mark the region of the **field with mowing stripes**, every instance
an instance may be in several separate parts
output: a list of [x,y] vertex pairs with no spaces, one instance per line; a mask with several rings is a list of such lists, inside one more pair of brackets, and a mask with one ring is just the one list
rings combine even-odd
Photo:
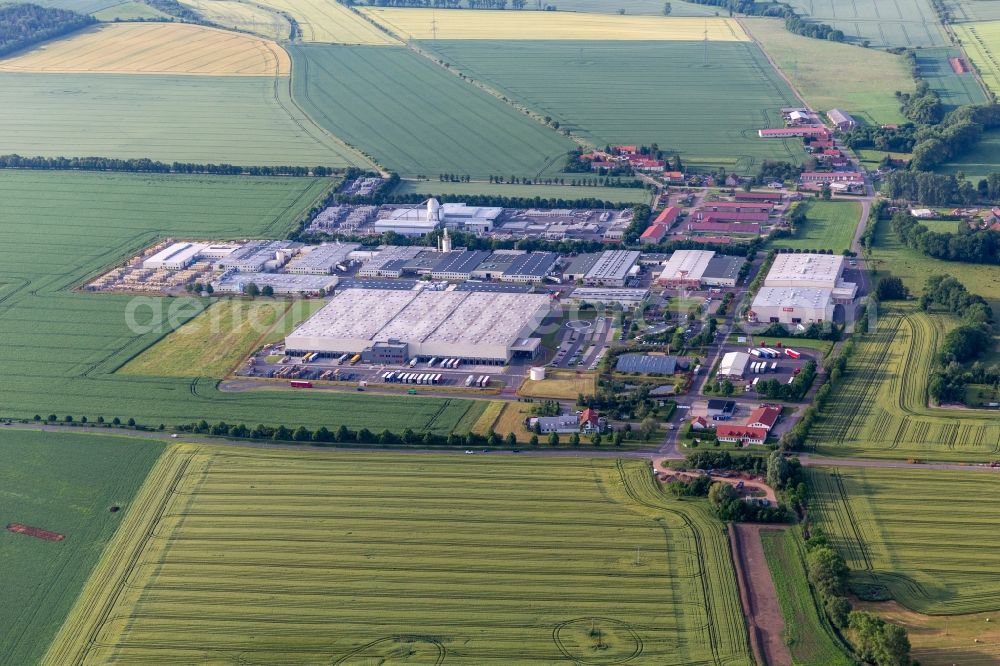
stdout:
[[287,77],[257,77],[120,74],[40,74],[0,72],[0,103],[5,121],[0,125],[0,154],[59,156],[102,156],[122,158],[149,158],[167,161],[253,165],[321,165],[334,167],[366,164],[365,160],[315,124],[291,102]]
[[1000,20],[984,22],[961,24],[954,26],[955,32],[961,40],[967,54],[979,71],[986,85],[996,94],[1000,95]]
[[818,249],[831,250],[836,254],[840,254],[844,249],[849,249],[860,218],[861,208],[860,203],[849,201],[813,201],[807,203],[807,219],[794,237],[780,238],[773,242],[773,247],[813,250]]
[[[644,42],[500,41],[440,40],[420,44],[467,75],[486,84],[543,115],[549,115],[574,134],[600,147],[610,144],[656,144],[666,152],[679,151],[687,167],[723,167],[728,171],[751,172],[761,159],[801,160],[801,149],[781,141],[761,140],[756,129],[781,125],[778,108],[796,104],[794,94],[772,68],[756,44],[740,42],[708,42],[708,66],[703,42]],[[717,103],[720,89],[740,104]]]
[[952,15],[954,22],[968,22],[1000,20],[1000,3],[993,0],[943,0]]
[[914,469],[851,468],[809,469],[812,491],[810,519],[828,535],[852,569],[851,582],[855,589],[886,589],[895,600],[917,612],[945,615],[1000,610],[1000,581],[991,573],[1000,569],[1000,538],[995,527],[1000,517],[1000,505],[987,499],[1000,490],[1000,479],[988,471],[955,472]]
[[875,332],[860,337],[857,351],[851,360],[844,380],[833,393],[811,435],[817,451],[830,456],[860,456],[878,458],[987,461],[995,458],[1000,450],[1000,419],[989,413],[928,407],[926,392],[933,354],[954,321],[944,316],[923,314],[914,307],[893,304],[890,309],[882,307]]
[[[108,541],[124,518],[130,514],[132,498],[164,448],[160,443],[102,435],[60,434],[5,430],[0,433],[0,455],[5,462],[0,468],[0,559],[0,587],[4,602],[0,607],[0,663],[14,665],[37,663],[64,620]],[[65,535],[64,541],[53,542],[13,533],[1,528],[13,521]],[[119,511],[108,511],[118,505]]]
[[481,181],[474,181],[462,183],[441,182],[436,179],[426,181],[402,180],[392,194],[420,193],[428,197],[456,196],[454,197],[484,194],[511,197],[572,199],[595,198],[605,201],[635,203],[650,203],[651,193],[644,188],[635,188],[592,186],[504,184],[493,184]]
[[497,10],[429,12],[418,8],[369,8],[361,11],[378,23],[385,26],[402,39],[430,40],[434,39],[447,40],[668,40],[690,41],[703,39],[707,30],[707,39],[714,41],[750,41],[748,37],[736,21],[725,18],[706,18],[588,14],[573,12],[546,12]]
[[306,42],[333,43],[359,45],[400,45],[399,41],[376,27],[344,5],[336,0],[260,0],[257,4],[287,13],[295,19],[301,31],[301,39]]
[[322,127],[376,158],[383,165],[404,175],[466,174],[485,180],[496,174],[534,177],[538,173],[563,166],[566,154],[576,146],[568,139],[532,120],[488,94],[464,82],[428,60],[402,48],[307,45],[290,47],[295,65],[292,78],[294,97]]
[[[9,285],[0,291],[0,365],[4,371],[0,399],[5,416],[29,418],[36,414],[135,418],[140,424],[182,424],[203,418],[213,421],[340,427],[426,431],[448,434],[476,402],[453,399],[395,398],[333,392],[273,391],[222,393],[212,380],[114,374],[118,368],[167,334],[171,327],[157,325],[159,313],[165,319],[180,302],[200,304],[195,299],[143,298],[72,291],[76,285],[165,236],[184,238],[283,238],[299,214],[313,205],[334,182],[329,179],[137,175],[7,170],[0,173],[0,261],[4,267],[0,280]],[[197,313],[198,308],[178,319],[178,326]],[[129,323],[129,311],[135,311],[134,326]]]
[[982,87],[972,72],[957,74],[949,63],[949,58],[961,56],[961,51],[956,48],[929,48],[915,51],[919,76],[927,82],[931,89],[938,93],[944,105],[949,109],[964,105],[986,103],[987,99]]
[[247,35],[194,25],[174,23],[118,23],[101,25],[68,38],[47,42],[15,57],[0,60],[0,72],[78,73],[151,74],[188,74],[234,76],[288,76],[291,61],[286,52],[274,42]]
[[253,33],[277,40],[287,40],[290,35],[291,26],[288,20],[278,12],[269,10],[261,6],[238,0],[183,0],[183,4],[189,6],[205,19],[220,26]]
[[938,21],[930,0],[895,0],[891,2],[876,0],[789,0],[789,4],[804,18],[828,24],[843,31],[849,40],[857,42],[870,41],[871,46],[880,48],[897,47],[920,47],[939,46],[947,44],[946,36]]
[[238,659],[253,663],[381,663],[404,654],[413,663],[538,664],[570,659],[584,663],[750,664],[747,642],[726,537],[703,503],[668,499],[654,486],[647,462],[574,459],[546,460],[434,457],[390,458],[340,453],[330,456],[179,446],[162,457],[46,657],[45,663],[193,661]]

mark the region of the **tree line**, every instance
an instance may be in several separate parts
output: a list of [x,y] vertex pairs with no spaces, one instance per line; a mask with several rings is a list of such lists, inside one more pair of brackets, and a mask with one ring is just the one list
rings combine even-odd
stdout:
[[941,260],[1000,265],[1000,232],[989,229],[975,230],[963,223],[958,232],[940,232],[931,230],[906,211],[898,211],[891,219],[891,225],[893,230],[904,244],[929,256]]
[[688,0],[694,3],[702,5],[718,7],[728,10],[730,14],[739,13],[747,15],[784,18],[786,29],[795,34],[808,37],[838,42],[844,42],[845,36],[843,32],[827,24],[802,19],[789,5],[776,2],[757,2],[753,0]]
[[98,22],[93,16],[80,14],[70,10],[46,7],[33,4],[10,4],[0,6],[0,56],[6,55],[40,42],[63,36]]
[[[367,0],[368,6],[387,7],[425,8],[446,9],[463,9],[462,0]],[[508,5],[508,0],[465,0],[465,9],[481,9],[504,10]],[[524,9],[527,4],[526,0],[510,0],[511,7],[516,10]],[[337,0],[348,6],[353,6],[358,3],[353,0]]]
[[240,166],[228,164],[208,164],[175,162],[169,163],[143,158],[124,159],[103,157],[24,157],[16,154],[0,155],[0,169],[72,170],[87,171],[102,171],[144,173],[167,173],[268,176],[325,177],[339,172],[335,169],[324,166]]

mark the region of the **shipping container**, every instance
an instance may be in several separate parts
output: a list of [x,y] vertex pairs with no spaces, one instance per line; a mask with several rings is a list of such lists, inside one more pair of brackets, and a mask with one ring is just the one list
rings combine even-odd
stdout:
[[338,359],[338,364],[341,365],[346,362],[349,357],[349,353],[343,353]]
[[416,358],[412,358],[408,364],[410,368],[411,368],[415,367],[418,361],[418,359]]
[[752,355],[759,358],[764,357],[764,353],[762,350],[756,349],[750,349],[749,352]]
[[468,377],[465,382],[465,386],[467,387],[471,387],[471,386],[475,380],[475,377],[472,375],[468,376]]
[[485,388],[489,386],[490,378],[488,375],[484,377],[482,385],[482,388]]
[[428,367],[433,367],[437,361],[438,359],[435,357],[428,362]]
[[777,362],[772,362],[770,367],[770,371],[772,372],[776,372],[777,370],[778,365]]

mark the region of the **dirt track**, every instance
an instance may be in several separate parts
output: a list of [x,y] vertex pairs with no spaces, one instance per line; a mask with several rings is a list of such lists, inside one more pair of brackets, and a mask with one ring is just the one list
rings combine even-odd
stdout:
[[750,524],[729,524],[729,532],[732,556],[737,574],[741,600],[747,622],[752,649],[757,662],[769,666],[792,666],[793,662],[790,652],[783,639],[784,622],[773,581],[768,568],[759,534],[761,529],[785,529],[772,525]]

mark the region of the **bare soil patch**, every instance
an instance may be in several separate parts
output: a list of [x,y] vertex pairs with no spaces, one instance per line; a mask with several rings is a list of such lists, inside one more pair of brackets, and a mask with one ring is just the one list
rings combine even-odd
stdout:
[[9,532],[22,534],[49,541],[62,541],[66,537],[62,534],[18,523],[9,523],[6,528]]
[[759,534],[760,529],[782,529],[771,525],[749,524],[729,524],[730,543],[740,592],[741,601],[746,619],[753,652],[758,662],[772,666],[792,666],[793,662],[791,654],[783,639],[784,622],[777,594],[766,560]]

